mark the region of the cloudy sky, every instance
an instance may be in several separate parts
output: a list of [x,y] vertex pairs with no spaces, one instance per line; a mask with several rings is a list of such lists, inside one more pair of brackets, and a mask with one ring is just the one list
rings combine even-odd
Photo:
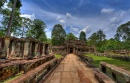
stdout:
[[103,30],[106,35],[107,39],[111,38],[115,35],[116,31],[117,28],[120,24],[125,23],[128,21],[130,21],[130,0],[21,0],[23,5],[21,8],[21,12],[22,16],[27,17],[31,19],[35,19],[35,18],[43,20],[46,24],[47,26],[46,30],[46,34],[48,38],[51,38],[51,32],[54,25],[60,23],[58,24],[62,24],[67,33],[71,32],[78,37],[79,37],[80,30],[81,31],[85,31],[87,35],[87,38],[93,33],[99,30],[99,29]]

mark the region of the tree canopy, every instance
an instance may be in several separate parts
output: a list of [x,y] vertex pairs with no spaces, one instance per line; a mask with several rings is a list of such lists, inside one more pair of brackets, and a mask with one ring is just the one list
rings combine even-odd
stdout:
[[55,25],[54,26],[52,30],[52,36],[51,34],[52,41],[52,45],[62,45],[64,42],[66,37],[66,33],[62,26],[63,25],[57,24]]
[[125,40],[130,40],[130,21],[126,23],[119,26],[117,29],[115,37],[117,40],[122,40],[127,41]]
[[[9,8],[7,8],[2,9],[1,7],[1,12],[0,12],[3,16],[3,19],[1,21],[2,26],[0,26],[0,30],[2,31],[2,35],[1,33],[0,36],[4,36],[7,32],[8,29],[9,19],[12,19],[10,18],[11,16],[11,12],[13,12],[9,9],[12,8],[13,4],[11,0],[7,3],[7,7]],[[21,0],[18,0],[19,5],[20,4],[19,8],[17,8],[14,10],[14,14],[11,28],[10,29],[10,33],[13,33],[14,35],[18,35],[20,31],[21,24],[22,20],[20,16],[20,8],[22,5],[20,1]],[[2,6],[4,3],[3,1]],[[5,1],[7,0],[3,0]]]
[[80,33],[79,40],[87,41],[86,40],[86,33],[82,31]]
[[79,39],[74,35],[72,34],[74,33],[68,33],[66,36],[66,40],[74,40]]
[[91,35],[88,39],[88,44],[89,46],[93,46],[97,47],[98,52],[99,51],[103,51],[104,48],[100,48],[106,43],[105,38],[106,37],[102,30],[100,30],[96,32]]
[[46,41],[47,39],[46,35],[44,29],[45,31],[46,25],[43,21],[38,19],[34,19],[34,20],[31,25],[29,29],[28,28],[26,36],[29,37],[35,38],[42,41]]

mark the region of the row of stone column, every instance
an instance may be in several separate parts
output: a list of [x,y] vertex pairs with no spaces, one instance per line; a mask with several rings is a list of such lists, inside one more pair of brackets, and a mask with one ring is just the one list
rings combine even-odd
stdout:
[[5,58],[32,58],[42,56],[46,54],[48,54],[48,44],[46,43],[44,43],[40,41],[34,39],[20,38],[2,37],[4,38],[0,38],[0,59]]

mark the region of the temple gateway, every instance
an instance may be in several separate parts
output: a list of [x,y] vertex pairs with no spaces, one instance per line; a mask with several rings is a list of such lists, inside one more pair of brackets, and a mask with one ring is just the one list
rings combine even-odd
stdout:
[[71,53],[76,54],[80,54],[86,52],[94,52],[95,51],[94,47],[91,47],[87,46],[86,42],[81,40],[69,40],[65,41],[63,45],[59,46],[52,46],[51,48],[51,52],[55,54],[67,54]]

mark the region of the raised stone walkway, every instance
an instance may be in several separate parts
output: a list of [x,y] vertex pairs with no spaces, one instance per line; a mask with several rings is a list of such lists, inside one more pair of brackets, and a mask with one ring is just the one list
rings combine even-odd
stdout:
[[92,69],[86,66],[86,64],[81,61],[80,58],[73,54],[70,54],[68,55],[64,58],[58,66],[49,76],[45,81],[44,83],[98,83],[98,81],[94,78],[94,74]]

